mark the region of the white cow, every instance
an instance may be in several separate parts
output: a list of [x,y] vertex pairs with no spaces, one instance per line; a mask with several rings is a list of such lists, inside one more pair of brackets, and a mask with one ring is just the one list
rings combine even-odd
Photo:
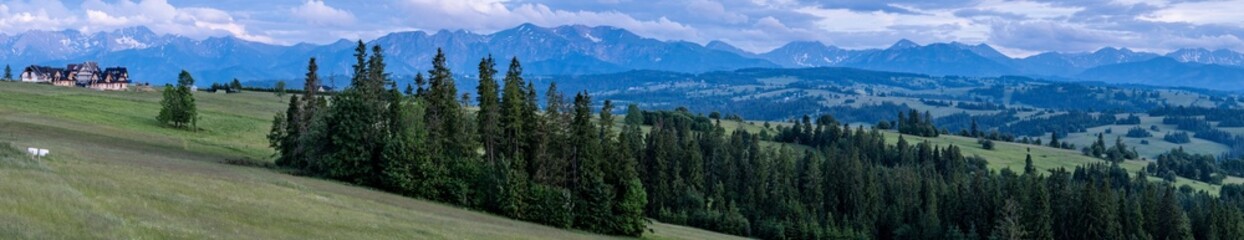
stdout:
[[49,154],[49,150],[45,149],[39,149],[37,155],[40,157],[44,157]]
[[39,149],[37,148],[28,148],[27,151],[30,155],[35,156],[37,156],[39,152]]

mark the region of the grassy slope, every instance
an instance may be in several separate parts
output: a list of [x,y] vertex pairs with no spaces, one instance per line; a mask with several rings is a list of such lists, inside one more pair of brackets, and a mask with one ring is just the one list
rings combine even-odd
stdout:
[[[19,149],[34,146],[50,149],[53,156],[35,162],[19,154],[0,152],[0,217],[0,236],[28,239],[199,238],[250,239],[558,239],[607,239],[612,237],[546,227],[330,181],[287,175],[264,169],[221,164],[224,159],[264,159],[271,154],[264,139],[271,117],[286,105],[270,94],[250,93],[231,95],[197,94],[204,131],[193,133],[159,127],[153,119],[158,110],[159,93],[107,92],[29,84],[1,82],[0,87],[0,142],[10,142]],[[657,223],[646,239],[728,239],[733,237],[696,229]]]

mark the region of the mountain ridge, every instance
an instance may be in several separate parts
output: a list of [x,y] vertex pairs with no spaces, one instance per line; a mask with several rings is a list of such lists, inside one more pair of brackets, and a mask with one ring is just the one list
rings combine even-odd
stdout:
[[[1160,57],[1176,60],[1165,65],[1183,64],[1188,66],[1165,68],[1172,71],[1195,71],[1200,74],[1173,72],[1161,74],[1172,76],[1203,76],[1232,75],[1212,71],[1229,71],[1235,68],[1195,68],[1199,64],[1244,67],[1244,54],[1229,50],[1181,49],[1165,54],[1139,52],[1124,48],[1105,47],[1093,52],[1069,53],[1047,52],[1021,58],[1013,58],[984,43],[972,45],[958,42],[920,44],[903,38],[885,49],[847,49],[814,41],[794,41],[767,52],[753,53],[718,40],[704,44],[682,41],[664,41],[645,37],[621,28],[609,26],[568,25],[548,27],[527,23],[488,34],[480,34],[462,30],[392,32],[365,43],[383,47],[392,72],[398,76],[407,76],[429,69],[432,56],[438,48],[445,51],[451,70],[469,78],[480,58],[490,55],[503,60],[517,55],[531,75],[574,75],[597,74],[637,70],[655,70],[693,73],[751,68],[849,67],[870,70],[981,77],[1015,75],[1095,80],[1109,79],[1111,83],[1141,83],[1118,77],[1100,76],[1108,71],[1081,74],[1091,69],[1112,65],[1141,62]],[[191,71],[203,83],[224,82],[236,77],[244,80],[301,79],[308,58],[317,57],[322,75],[338,75],[350,72],[352,50],[357,41],[341,40],[326,44],[301,43],[288,46],[252,42],[229,36],[197,40],[175,35],[159,35],[139,25],[107,32],[83,33],[75,30],[47,31],[34,30],[14,35],[0,35],[0,50],[10,54],[0,54],[0,59],[18,69],[31,64],[55,66],[84,61],[97,61],[106,66],[129,66],[134,79],[141,82],[168,83],[182,69]],[[1154,81],[1150,79],[1142,83],[1173,86],[1188,86],[1185,81]],[[1244,84],[1227,84],[1234,89],[1244,89]]]

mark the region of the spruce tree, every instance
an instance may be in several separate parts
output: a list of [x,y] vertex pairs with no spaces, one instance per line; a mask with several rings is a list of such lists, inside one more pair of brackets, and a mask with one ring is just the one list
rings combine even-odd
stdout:
[[386,80],[382,51],[378,46],[373,47],[372,56],[368,57],[366,46],[360,40],[355,50],[356,64],[354,68],[355,75],[349,87],[333,98],[333,102],[326,117],[327,137],[325,146],[319,149],[319,167],[322,174],[328,177],[358,184],[376,184],[383,164],[381,157],[384,139],[387,135],[385,127],[386,123],[385,115],[388,95],[383,87]]
[[1034,165],[1031,155],[1032,154],[1026,154],[1025,163],[1024,173],[1027,174],[1037,174],[1037,170]]
[[293,95],[289,101],[289,105],[284,115],[278,114],[275,118],[268,137],[270,144],[277,151],[275,163],[279,166],[286,167],[301,167],[300,162],[301,158],[297,153],[301,149],[300,140],[303,135],[301,125],[305,123],[302,120],[302,105],[300,100],[297,95]]
[[1047,145],[1053,148],[1060,148],[1061,146],[1058,139],[1058,135],[1057,132],[1051,132],[1050,140],[1048,144],[1050,145]]
[[[494,59],[490,56],[481,60],[479,64],[479,83],[477,89],[477,93],[479,105],[479,109],[476,117],[478,134],[482,145],[484,149],[484,159],[489,163],[495,165],[499,153],[499,145],[502,138],[501,121],[501,113],[500,100],[498,96],[498,85],[494,78],[496,72]],[[509,155],[505,157],[513,157]]]
[[1042,178],[1034,174],[1027,176],[1028,182],[1032,189],[1027,192],[1026,203],[1023,212],[1023,219],[1024,227],[1028,232],[1029,239],[1040,240],[1050,240],[1055,239],[1052,230],[1053,221],[1051,217],[1052,212],[1049,196],[1049,192]]
[[[533,129],[526,128],[524,121],[530,120],[526,116],[532,113],[527,112],[527,93],[523,91],[524,85],[522,75],[522,68],[517,58],[513,58],[503,80],[504,86],[502,90],[503,94],[501,101],[500,112],[500,122],[502,141],[499,145],[499,151],[506,156],[519,157],[530,157],[523,152],[525,140]],[[527,166],[517,166],[526,169]],[[534,159],[526,159],[531,162]]]
[[234,92],[238,93],[242,92],[243,85],[242,87],[242,85],[238,79],[234,78],[230,84],[229,88],[231,89],[231,92]]
[[4,71],[4,74],[3,79],[6,81],[13,81],[12,72],[11,73],[11,68],[10,66],[6,64]]
[[425,118],[429,132],[428,143],[437,165],[445,168],[446,175],[439,179],[439,187],[442,191],[438,198],[447,202],[466,205],[475,204],[484,199],[472,197],[471,187],[472,181],[476,181],[480,169],[474,162],[477,155],[471,143],[474,133],[470,132],[464,109],[457,100],[458,93],[443,51],[439,49],[433,60],[433,68],[428,71],[429,81],[429,88],[422,97],[427,103]]
[[447,64],[443,51],[439,49],[433,60],[433,69],[428,71],[429,79],[429,89],[426,94],[427,106],[427,118],[428,127],[433,130],[430,134],[434,144],[440,145],[440,149],[445,152],[440,154],[442,160],[451,161],[462,158],[474,150],[466,148],[456,140],[462,136],[455,135],[461,132],[463,127],[461,120],[461,107],[457,101],[457,92],[453,77]]
[[422,73],[417,73],[414,80],[416,89],[415,92],[415,96],[423,96],[424,94],[427,90],[425,87],[426,83],[426,79],[424,77]]
[[[640,236],[646,228],[647,221],[644,215],[644,211],[648,201],[648,197],[637,171],[638,165],[637,159],[643,147],[642,133],[639,124],[633,124],[628,120],[617,142],[609,142],[619,146],[614,157],[613,178],[617,179],[615,185],[616,189],[615,193],[618,199],[614,206],[614,223],[617,234],[632,236]],[[630,105],[627,112],[638,112],[638,106]],[[602,110],[602,115],[610,111]],[[642,113],[636,116],[642,117]]]
[[575,96],[572,127],[570,164],[573,172],[571,181],[576,197],[574,207],[576,215],[574,223],[577,228],[598,232],[613,232],[613,189],[604,180],[600,165],[600,155],[597,137],[598,131],[592,122],[590,106],[590,99],[584,92]]

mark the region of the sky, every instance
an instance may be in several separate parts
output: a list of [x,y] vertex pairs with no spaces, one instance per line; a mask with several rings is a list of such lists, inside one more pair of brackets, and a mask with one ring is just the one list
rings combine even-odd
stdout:
[[645,37],[701,43],[719,40],[753,52],[766,52],[792,41],[816,41],[845,48],[883,48],[905,38],[922,44],[956,41],[969,44],[986,43],[1015,58],[1046,51],[1083,52],[1108,47],[1125,47],[1135,50],[1163,53],[1182,48],[1230,49],[1244,52],[1244,0],[903,0],[885,1],[857,0],[431,0],[0,0],[0,33],[12,35],[31,30],[76,30],[86,32],[109,31],[130,26],[145,26],[158,33],[200,38],[229,35],[245,40],[285,45],[305,42],[323,44],[342,39],[370,40],[395,31],[465,30],[485,34],[527,23],[548,27],[573,24],[622,27]]

